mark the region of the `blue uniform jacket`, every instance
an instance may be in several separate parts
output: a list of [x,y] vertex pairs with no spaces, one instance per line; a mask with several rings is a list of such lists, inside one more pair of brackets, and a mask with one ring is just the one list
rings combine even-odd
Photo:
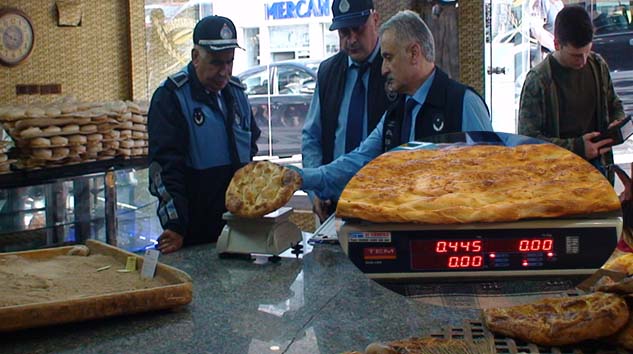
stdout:
[[164,229],[169,229],[183,235],[185,245],[206,242],[215,242],[224,224],[221,214],[225,212],[225,191],[236,169],[249,162],[257,152],[256,141],[261,133],[255,122],[243,87],[235,77],[221,92],[220,96],[209,93],[201,86],[191,62],[183,71],[169,77],[155,92],[152,99],[148,116],[149,148],[150,167],[149,172],[150,192],[159,199],[157,214]]

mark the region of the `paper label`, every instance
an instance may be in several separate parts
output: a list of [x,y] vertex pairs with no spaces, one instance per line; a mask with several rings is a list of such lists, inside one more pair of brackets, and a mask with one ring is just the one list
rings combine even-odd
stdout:
[[150,279],[154,277],[155,270],[158,262],[158,258],[161,251],[154,249],[146,249],[144,260],[141,271],[141,277],[143,278]]
[[129,271],[135,271],[136,269],[136,257],[134,256],[128,256],[127,259],[125,269]]

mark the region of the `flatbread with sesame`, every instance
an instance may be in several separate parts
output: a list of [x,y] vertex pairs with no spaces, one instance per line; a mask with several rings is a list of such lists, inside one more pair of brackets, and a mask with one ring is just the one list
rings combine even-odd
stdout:
[[597,339],[613,335],[623,328],[629,322],[629,311],[626,301],[619,295],[601,292],[596,292],[591,294],[572,297],[546,298],[533,303],[503,308],[484,309],[483,315],[485,324],[491,331],[544,346],[560,346],[572,344],[592,339]]
[[373,222],[452,224],[484,222],[506,222],[532,218],[549,218],[620,210],[620,201],[609,181],[595,168],[581,157],[565,149],[552,144],[536,144],[511,147],[491,145],[484,145],[388,152],[371,161],[354,176],[345,188],[338,202],[336,213],[338,217],[362,219]]

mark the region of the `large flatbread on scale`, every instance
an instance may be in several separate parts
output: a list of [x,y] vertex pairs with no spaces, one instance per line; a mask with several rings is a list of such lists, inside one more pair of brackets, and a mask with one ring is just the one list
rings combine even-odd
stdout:
[[552,144],[535,144],[512,147],[485,145],[389,152],[378,157],[361,169],[346,186],[339,200],[336,212],[337,216],[345,218],[356,218],[374,222],[450,224],[485,222],[504,222],[530,218],[547,218],[612,211],[620,208],[619,199],[611,185],[592,165],[572,152]]

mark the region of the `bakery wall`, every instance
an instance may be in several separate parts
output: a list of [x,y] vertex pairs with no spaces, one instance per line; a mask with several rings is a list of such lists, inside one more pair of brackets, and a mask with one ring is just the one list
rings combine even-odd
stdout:
[[[55,0],[0,0],[0,7],[11,7],[19,9],[27,14],[33,23],[35,34],[35,43],[33,51],[27,60],[14,67],[0,66],[0,76],[2,80],[0,87],[0,104],[43,102],[53,101],[63,96],[71,95],[82,101],[101,101],[123,99],[131,99],[142,90],[145,70],[144,64],[133,70],[133,63],[142,64],[144,56],[143,1],[127,0],[81,0],[82,14],[81,26],[75,27],[57,27],[57,9]],[[18,84],[27,85],[61,84],[61,94],[42,94],[16,95],[16,88]],[[141,27],[131,35],[131,26]],[[131,49],[133,43],[136,49]]]
[[[83,20],[80,27],[57,27],[56,0],[0,0],[0,7],[15,7],[26,13],[34,23],[36,40],[34,50],[26,61],[15,67],[0,66],[0,104],[29,103],[38,101],[49,102],[67,95],[75,96],[78,100],[95,101],[126,99],[145,100],[149,98],[147,76],[147,61],[145,47],[144,0],[73,0],[82,3]],[[430,26],[436,38],[438,64],[454,77],[483,93],[483,0],[460,1],[459,7],[445,6],[439,16],[432,16],[432,7],[437,1],[421,0],[373,0],[384,21],[401,9],[408,8],[420,13]],[[15,85],[28,85],[61,84],[61,94],[48,94],[16,95]]]

